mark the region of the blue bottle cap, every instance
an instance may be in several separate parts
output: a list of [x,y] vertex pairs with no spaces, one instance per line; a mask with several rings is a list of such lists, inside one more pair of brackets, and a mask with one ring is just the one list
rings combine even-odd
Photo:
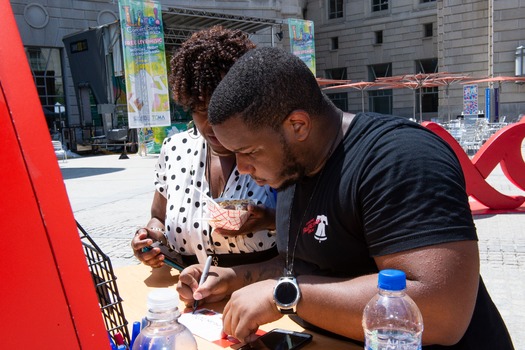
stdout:
[[400,270],[389,269],[379,271],[378,283],[378,287],[385,290],[398,291],[402,290],[406,288],[406,276],[404,272]]

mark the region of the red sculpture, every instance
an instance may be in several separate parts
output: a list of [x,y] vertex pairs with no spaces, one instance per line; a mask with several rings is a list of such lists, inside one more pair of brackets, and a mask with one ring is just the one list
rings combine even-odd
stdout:
[[525,201],[525,196],[511,196],[503,194],[491,186],[486,179],[499,163],[506,177],[521,190],[525,190],[525,163],[521,151],[521,145],[525,137],[525,117],[519,122],[502,128],[489,138],[471,160],[460,145],[450,134],[446,129],[433,122],[423,122],[423,126],[431,130],[446,141],[452,148],[460,161],[465,177],[467,194],[488,208],[494,210],[509,210],[519,208]]

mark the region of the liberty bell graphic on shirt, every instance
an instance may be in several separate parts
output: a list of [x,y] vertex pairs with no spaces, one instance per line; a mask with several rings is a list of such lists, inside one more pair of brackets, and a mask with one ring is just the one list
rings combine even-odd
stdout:
[[326,232],[325,230],[328,225],[328,221],[326,215],[318,215],[316,219],[317,224],[318,223],[316,231],[314,235],[314,238],[318,240],[320,243],[326,240],[327,240]]

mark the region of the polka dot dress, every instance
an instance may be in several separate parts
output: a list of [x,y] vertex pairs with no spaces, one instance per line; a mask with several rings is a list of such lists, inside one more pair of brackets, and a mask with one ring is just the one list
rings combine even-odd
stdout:
[[[166,216],[165,221],[167,239],[172,248],[184,255],[196,255],[201,264],[205,261],[207,254],[247,253],[267,250],[275,245],[275,238],[266,230],[233,237],[227,237],[211,232],[212,238],[210,242],[210,227],[206,221],[205,200],[200,192],[196,188],[209,196],[210,190],[205,174],[207,146],[205,140],[199,135],[194,135],[192,130],[185,132],[179,133],[165,139],[155,169],[155,187],[167,200]],[[275,197],[268,186],[260,187],[253,181],[249,175],[240,175],[236,167],[227,182],[222,198],[233,199],[251,199],[258,204],[263,204],[268,207],[275,208]]]

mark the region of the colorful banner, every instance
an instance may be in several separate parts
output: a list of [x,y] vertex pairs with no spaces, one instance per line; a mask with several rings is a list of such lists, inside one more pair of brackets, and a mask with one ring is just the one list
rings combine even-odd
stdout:
[[314,37],[314,25],[313,21],[289,18],[288,20],[291,51],[294,55],[298,56],[310,69],[315,76],[316,74],[315,44]]
[[160,2],[148,1],[122,0],[119,4],[126,88],[129,128],[136,128],[166,126],[171,124],[170,118],[169,97],[166,69],[166,63],[161,8]]
[[159,154],[163,142],[165,138],[180,132],[187,130],[187,122],[175,122],[167,127],[139,128],[138,131],[139,155],[144,156],[148,154]]
[[478,85],[464,85],[463,92],[463,115],[477,115],[479,110],[478,103]]

